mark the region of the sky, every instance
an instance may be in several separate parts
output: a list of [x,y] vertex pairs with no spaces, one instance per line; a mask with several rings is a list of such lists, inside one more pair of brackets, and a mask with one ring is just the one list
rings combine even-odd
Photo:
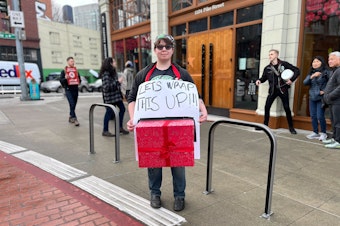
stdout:
[[76,6],[85,5],[89,4],[98,3],[98,0],[53,0],[51,1],[55,4],[61,5],[59,6],[69,5],[73,7]]

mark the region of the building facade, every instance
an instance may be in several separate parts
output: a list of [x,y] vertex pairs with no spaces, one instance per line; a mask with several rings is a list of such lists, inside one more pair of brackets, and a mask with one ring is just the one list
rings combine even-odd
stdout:
[[66,65],[66,58],[70,56],[74,57],[77,69],[80,71],[81,75],[90,78],[90,82],[94,79],[89,72],[90,69],[99,70],[102,61],[101,52],[101,40],[99,31],[95,31],[70,24],[66,24],[40,19],[38,19],[39,37],[41,37],[40,44],[44,79],[50,72],[60,72]]
[[[37,19],[36,12],[35,4],[35,0],[28,0],[26,1],[22,1],[20,5],[20,11],[22,11],[24,15],[24,27],[22,31],[25,37],[22,41],[24,60],[25,62],[36,63],[41,70],[41,57],[39,44],[40,40],[38,33]],[[10,21],[8,16],[4,13],[0,13],[0,19],[2,27],[0,33],[0,60],[5,61],[17,61],[17,58],[15,29],[10,26]],[[11,1],[7,1],[9,7],[13,9],[11,6]]]
[[100,30],[100,26],[99,21],[99,19],[100,21],[98,4],[89,4],[81,6],[73,7],[74,25],[82,27],[87,29],[99,31]]
[[[302,82],[309,70],[313,56],[320,55],[327,59],[329,52],[340,49],[339,28],[340,22],[340,1],[310,0],[230,0],[226,1],[214,0],[170,0],[166,1],[148,0],[137,1],[131,0],[119,1],[112,0],[106,1],[108,5],[109,17],[107,21],[110,25],[109,37],[111,41],[112,50],[111,54],[117,59],[118,67],[122,68],[126,60],[133,60],[138,71],[155,59],[152,52],[154,38],[161,33],[169,33],[174,36],[176,43],[175,52],[173,60],[187,69],[193,77],[196,85],[208,108],[209,113],[216,114],[249,121],[262,122],[263,118],[265,101],[268,93],[268,83],[264,84],[257,88],[254,83],[262,74],[263,68],[269,63],[268,56],[268,51],[273,48],[280,51],[280,59],[287,61],[300,68],[301,74],[299,78],[290,89],[290,102],[296,128],[311,129],[308,107],[308,88],[303,86]],[[278,99],[271,108],[271,118],[269,126],[273,128],[287,128],[285,114],[281,103]]]

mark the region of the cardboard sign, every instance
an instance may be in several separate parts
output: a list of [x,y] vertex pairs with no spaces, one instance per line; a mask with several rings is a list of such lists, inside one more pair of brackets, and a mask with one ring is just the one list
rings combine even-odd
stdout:
[[195,122],[195,132],[196,140],[194,144],[195,148],[195,159],[200,159],[200,143],[199,104],[199,95],[195,84],[189,82],[178,80],[154,80],[145,82],[140,85],[138,91],[135,105],[134,118],[134,124],[136,125],[140,119],[173,118],[193,118]]

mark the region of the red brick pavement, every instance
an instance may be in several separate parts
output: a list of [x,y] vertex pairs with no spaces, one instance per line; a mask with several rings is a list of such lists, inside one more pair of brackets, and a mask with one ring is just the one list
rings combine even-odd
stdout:
[[80,225],[92,226],[93,225],[126,225],[137,226],[144,225],[140,222],[90,194],[69,183],[58,178],[26,162],[0,151],[0,226],[19,226],[42,225],[52,226],[61,225],[73,226]]

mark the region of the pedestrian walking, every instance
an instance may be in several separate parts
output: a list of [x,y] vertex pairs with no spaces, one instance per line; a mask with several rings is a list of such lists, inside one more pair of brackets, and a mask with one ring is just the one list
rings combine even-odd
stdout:
[[[317,139],[322,141],[327,138],[326,127],[326,122],[324,113],[325,109],[322,106],[322,100],[325,88],[328,81],[329,73],[328,67],[323,57],[321,56],[315,56],[312,61],[310,70],[303,82],[305,86],[310,86],[309,91],[309,105],[310,115],[312,122],[313,133],[306,136],[309,139]],[[319,124],[320,126],[320,132],[319,134]]]
[[[128,110],[130,115],[130,119],[127,124],[128,130],[133,131],[135,125],[133,124],[134,112],[136,101],[137,93],[139,85],[146,81],[161,79],[180,79],[184,81],[188,81],[193,83],[193,80],[189,73],[183,68],[172,62],[172,57],[174,52],[175,42],[174,38],[172,36],[165,34],[158,35],[154,43],[154,52],[157,57],[157,62],[150,64],[142,70],[137,73],[134,83],[128,97]],[[185,167],[171,167],[171,170],[173,178],[173,194],[175,199],[173,209],[176,211],[182,211],[185,207],[185,190],[186,186]],[[150,205],[154,208],[161,208],[161,195],[162,173],[162,168],[148,168],[148,181],[151,198],[150,199]],[[207,110],[202,100],[200,99],[199,107],[201,115],[198,121],[202,122],[207,120]]]
[[[103,100],[105,104],[111,104],[119,108],[119,118],[120,134],[129,134],[129,132],[123,128],[123,122],[125,111],[125,107],[123,101],[121,89],[121,82],[123,81],[123,77],[118,78],[118,74],[116,70],[116,61],[111,57],[109,57],[104,60],[100,69],[99,75],[102,80],[102,90]],[[116,136],[109,131],[109,120],[113,117],[114,113],[110,107],[106,107],[106,112],[104,117],[103,128],[102,136],[111,137]]]
[[81,82],[81,78],[79,73],[77,69],[74,65],[75,65],[74,58],[72,57],[68,57],[67,60],[67,65],[64,70],[61,71],[60,80],[61,85],[64,87],[66,96],[69,104],[69,117],[68,121],[76,126],[80,125],[77,118],[75,111],[78,99],[79,89],[78,91],[78,86]]
[[127,100],[127,98],[134,82],[134,71],[132,62],[128,60],[125,64],[125,68],[123,73],[124,75],[124,79],[126,83],[126,91],[125,96]]
[[[263,72],[262,77],[257,80],[256,83],[257,86],[266,81],[270,82],[269,83],[269,90],[265,106],[264,124],[268,126],[270,115],[270,109],[274,101],[278,97],[280,97],[285,111],[290,133],[293,134],[297,134],[296,130],[294,129],[292,117],[291,112],[289,105],[289,89],[291,85],[297,78],[300,74],[300,70],[296,67],[289,63],[285,61],[283,61],[278,58],[279,54],[279,51],[275,49],[271,49],[269,52],[269,57],[270,63],[264,68]],[[292,76],[287,79],[282,78],[282,73],[288,69],[292,71]]]

